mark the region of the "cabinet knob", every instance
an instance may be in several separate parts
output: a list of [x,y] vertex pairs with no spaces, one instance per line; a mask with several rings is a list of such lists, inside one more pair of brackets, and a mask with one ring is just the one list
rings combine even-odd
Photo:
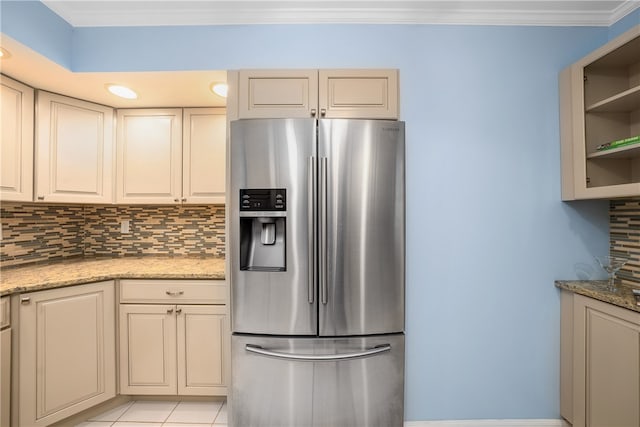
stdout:
[[43,196],[39,196],[38,195],[37,200],[44,200],[45,197]]
[[181,200],[177,198],[173,200],[175,201],[173,202],[179,203],[180,201]]
[[168,309],[167,312],[167,314],[172,314],[174,310],[175,309]]
[[187,200],[187,198],[182,198],[181,200],[182,202],[186,202]]
[[182,310],[183,309],[180,308],[176,309],[176,314],[181,314]]
[[314,117],[316,116],[316,109],[311,109],[311,116]]
[[326,109],[321,109],[321,116],[324,117],[326,116]]

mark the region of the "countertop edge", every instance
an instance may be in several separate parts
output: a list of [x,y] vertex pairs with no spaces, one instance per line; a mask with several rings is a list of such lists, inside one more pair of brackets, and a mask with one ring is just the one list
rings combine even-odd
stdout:
[[555,285],[557,288],[585,296],[623,308],[640,313],[640,306],[637,305],[631,289],[638,288],[627,285],[619,285],[617,294],[606,289],[607,280],[556,280]]
[[179,280],[226,280],[224,268],[225,262],[223,258],[212,258],[208,259],[147,257],[131,258],[69,260],[48,265],[27,266],[2,270],[3,276],[0,281],[0,297],[29,292],[73,286],[110,280],[128,279]]

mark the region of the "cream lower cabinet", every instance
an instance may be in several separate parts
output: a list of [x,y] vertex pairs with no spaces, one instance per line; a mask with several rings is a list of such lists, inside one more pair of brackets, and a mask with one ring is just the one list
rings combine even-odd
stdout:
[[[563,365],[561,370],[571,369],[572,383],[572,390],[563,389],[561,399],[570,394],[572,405],[570,410],[564,409],[563,417],[569,414],[574,427],[640,427],[640,313],[579,295],[573,295],[572,312],[572,366]],[[564,354],[568,351],[563,347]]]
[[34,138],[34,90],[30,87],[0,74],[0,121],[1,125],[0,156],[0,201],[33,201],[33,160]]
[[143,281],[129,280],[121,282],[121,301],[144,301],[143,295],[148,295],[150,304],[120,303],[120,394],[142,395],[227,395],[227,355],[229,347],[229,327],[227,323],[226,305],[158,304],[163,301],[192,301],[204,292],[203,300],[223,302],[223,293],[216,299],[215,294],[224,288],[224,281],[217,285],[211,281]]
[[9,297],[2,297],[0,300],[0,426],[10,426],[11,389],[11,335],[10,320]]
[[115,318],[114,281],[95,283],[30,293],[20,295],[19,322],[19,378],[18,383],[19,417],[18,425],[34,427],[49,425],[114,397],[116,388],[115,355]]

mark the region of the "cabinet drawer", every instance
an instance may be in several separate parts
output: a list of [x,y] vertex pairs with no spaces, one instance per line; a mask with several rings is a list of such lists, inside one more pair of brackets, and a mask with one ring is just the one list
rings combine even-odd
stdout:
[[10,297],[2,297],[0,300],[0,329],[10,326]]
[[227,295],[226,282],[223,280],[163,280],[125,279],[120,281],[120,302],[125,303],[162,303],[164,304],[173,302],[183,304],[226,304]]

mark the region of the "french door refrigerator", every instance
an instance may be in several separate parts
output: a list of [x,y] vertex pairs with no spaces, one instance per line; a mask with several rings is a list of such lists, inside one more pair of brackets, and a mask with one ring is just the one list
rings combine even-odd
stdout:
[[404,344],[405,218],[404,123],[396,121],[335,119],[253,119],[232,121],[230,131],[229,243],[232,333],[232,368],[229,407],[230,424],[237,427],[265,426],[400,427],[403,423],[404,395]]

